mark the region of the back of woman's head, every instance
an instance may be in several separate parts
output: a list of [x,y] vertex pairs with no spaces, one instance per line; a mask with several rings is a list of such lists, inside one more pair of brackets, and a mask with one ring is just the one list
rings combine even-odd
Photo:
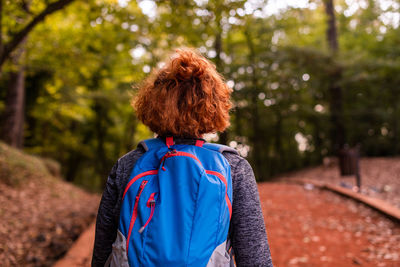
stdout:
[[231,90],[226,84],[221,76],[216,70],[214,65],[194,50],[183,49],[177,51],[163,67],[153,72],[143,83],[133,101],[133,106],[139,119],[154,132],[160,135],[171,135],[185,137],[201,137],[202,134],[220,131],[224,131],[229,125],[229,111],[231,107],[230,96]]

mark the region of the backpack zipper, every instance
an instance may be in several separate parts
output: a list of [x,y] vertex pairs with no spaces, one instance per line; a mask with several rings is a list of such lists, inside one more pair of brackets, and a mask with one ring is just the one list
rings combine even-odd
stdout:
[[144,225],[140,228],[138,232],[141,234],[147,226],[151,220],[153,216],[155,208],[155,201],[154,197],[156,193],[152,193],[149,198],[147,202],[147,207],[150,207],[151,209],[151,211],[148,219]]
[[164,166],[165,162],[166,159],[171,157],[178,156],[184,156],[189,157],[196,160],[201,166],[202,164],[198,158],[194,155],[190,153],[182,151],[177,151],[175,148],[174,150],[168,151],[161,159],[162,166],[162,170],[164,171],[166,170]]
[[126,251],[128,254],[129,242],[130,238],[133,226],[134,226],[137,216],[138,202],[139,204],[140,197],[145,187],[148,182],[147,180],[143,180],[140,185],[138,192],[135,198],[135,202],[131,219],[129,229],[127,238],[126,243]]
[[145,176],[152,175],[154,175],[158,173],[158,170],[151,170],[144,172],[137,175],[138,176],[133,177],[127,185],[124,191],[122,199],[123,200],[130,187],[139,179]]
[[166,158],[171,157],[171,155],[177,153],[176,149],[174,149],[169,151],[161,158],[162,168],[163,172],[164,171],[166,170],[165,167],[164,168]]

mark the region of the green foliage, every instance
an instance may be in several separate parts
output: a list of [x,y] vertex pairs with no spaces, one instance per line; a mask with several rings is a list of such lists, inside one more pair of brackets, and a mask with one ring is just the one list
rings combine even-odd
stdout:
[[[182,46],[195,47],[212,60],[234,90],[231,126],[228,131],[228,144],[235,147],[251,161],[259,180],[265,180],[280,173],[319,163],[323,157],[331,155],[329,92],[329,86],[333,81],[343,87],[344,94],[344,122],[347,134],[346,139],[351,146],[361,142],[364,155],[378,156],[399,155],[399,115],[400,27],[393,22],[389,23],[382,18],[392,12],[400,12],[396,4],[384,10],[376,1],[366,1],[367,5],[352,9],[348,6],[348,1],[335,1],[339,37],[339,54],[334,57],[328,53],[325,34],[326,18],[322,1],[311,1],[307,8],[290,7],[265,16],[266,1],[127,1],[126,6],[114,1],[89,0],[75,2],[63,10],[51,15],[31,33],[27,42],[27,87],[25,147],[27,151],[53,158],[62,163],[62,171],[66,179],[91,188],[100,188],[116,159],[136,146],[140,140],[152,136],[151,132],[136,119],[129,103],[133,90],[152,69],[160,65],[174,48]],[[6,1],[4,23],[5,33],[10,34],[19,28],[16,18],[28,19],[30,15],[22,10],[20,2]],[[39,10],[45,1],[32,1],[31,9]],[[339,80],[331,80],[337,72],[343,73]],[[144,2],[155,6],[150,9],[143,8]],[[0,84],[3,89],[6,82],[3,77]],[[5,108],[0,100],[0,111]]]

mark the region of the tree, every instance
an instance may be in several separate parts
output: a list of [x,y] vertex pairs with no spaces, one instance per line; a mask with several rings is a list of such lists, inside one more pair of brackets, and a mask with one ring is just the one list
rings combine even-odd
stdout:
[[[6,109],[1,120],[1,138],[12,146],[21,148],[23,144],[24,114],[25,88],[25,67],[24,56],[25,52],[24,43],[26,42],[28,35],[38,23],[42,22],[47,16],[63,8],[75,0],[60,0],[47,4],[44,10],[33,16],[28,23],[19,30],[10,36],[6,36],[10,41],[3,43],[3,6],[3,1],[0,0],[0,78],[2,78],[2,68],[7,59],[13,57],[12,63],[15,65],[16,70],[9,71],[9,83],[5,105]],[[22,9],[28,14],[31,15],[30,4],[23,1],[20,4]],[[16,49],[20,50],[13,56],[12,54]]]
[[2,137],[4,141],[12,146],[20,148],[23,146],[24,109],[25,97],[25,67],[23,63],[25,56],[25,51],[24,44],[21,44],[21,46],[12,58],[16,69],[15,70],[11,70],[8,76],[8,82],[6,100],[6,106],[5,111],[3,117],[2,128],[3,130]]
[[[55,12],[64,8],[75,0],[59,0],[51,3],[48,3],[46,7],[39,13],[34,16],[24,27],[15,33],[11,36],[9,36],[10,41],[3,43],[2,31],[0,30],[0,70],[6,60],[10,57],[12,52],[17,48],[34,28],[37,24],[41,22],[49,15]],[[26,12],[30,13],[29,9],[29,5],[26,4],[24,0],[20,4],[22,9],[26,9]],[[3,18],[3,0],[0,0],[0,18]],[[4,28],[1,23],[0,28],[0,29]]]
[[[223,1],[219,0],[199,1],[128,1],[125,6],[121,1],[90,0],[69,6],[64,12],[57,12],[35,27],[26,40],[24,70],[26,93],[24,147],[26,151],[54,158],[62,163],[64,176],[69,180],[93,188],[100,188],[108,172],[116,159],[135,147],[139,140],[152,137],[152,133],[136,119],[129,102],[132,85],[135,87],[176,48],[183,46],[194,47],[215,63],[219,71],[234,90],[232,94],[233,109],[228,143],[253,165],[258,180],[266,180],[281,173],[320,163],[324,157],[339,147],[342,142],[332,130],[346,129],[346,142],[353,145],[362,139],[365,156],[398,155],[400,148],[398,144],[400,127],[399,54],[399,27],[381,18],[400,9],[396,6],[383,10],[373,1],[355,11],[347,2],[340,2],[333,14],[333,1],[327,12],[327,4],[316,5],[314,0],[305,8],[289,7],[273,14],[264,13],[265,1]],[[20,1],[9,1],[3,9],[3,29],[17,29],[34,16],[24,11]],[[0,112],[4,114],[6,93],[10,75],[5,75],[0,81]],[[18,65],[9,60],[3,65],[4,73],[18,72]],[[34,14],[46,7],[35,4],[30,10]],[[144,3],[151,5],[151,10],[143,8]],[[223,134],[217,142],[225,142]],[[17,55],[21,45],[11,55]],[[14,35],[7,30],[3,34]]]
[[[331,134],[332,148],[332,152],[336,154],[343,147],[345,143],[345,131],[343,123],[343,102],[342,89],[340,85],[341,75],[342,77],[340,66],[332,70],[331,77],[330,76],[331,84],[329,90],[329,99],[332,125]],[[327,17],[327,25],[326,36],[330,52],[333,59],[337,59],[337,55],[339,50],[338,39],[337,34],[336,19],[334,11],[334,4],[333,0],[324,0],[325,9]]]
[[27,69],[27,92],[36,91],[28,100],[30,104],[27,111],[25,150],[54,158],[63,165],[63,173],[67,180],[84,185],[90,188],[101,188],[105,181],[110,170],[116,159],[135,147],[140,140],[151,137],[150,133],[134,116],[130,101],[133,86],[141,81],[149,70],[149,66],[153,66],[158,62],[149,51],[154,51],[158,45],[159,29],[149,22],[149,18],[143,14],[135,1],[131,1],[129,5],[123,8],[113,1],[92,1],[73,5],[63,12],[54,14],[32,32],[27,46],[29,58]]

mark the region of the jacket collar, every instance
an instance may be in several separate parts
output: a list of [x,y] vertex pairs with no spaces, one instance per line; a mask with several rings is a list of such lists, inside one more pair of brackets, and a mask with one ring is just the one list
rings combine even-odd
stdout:
[[[201,140],[205,142],[205,139],[201,138],[187,137],[173,136],[174,143],[177,144],[187,144],[194,145],[196,142],[196,140]],[[157,137],[165,142],[167,136],[158,135]]]

